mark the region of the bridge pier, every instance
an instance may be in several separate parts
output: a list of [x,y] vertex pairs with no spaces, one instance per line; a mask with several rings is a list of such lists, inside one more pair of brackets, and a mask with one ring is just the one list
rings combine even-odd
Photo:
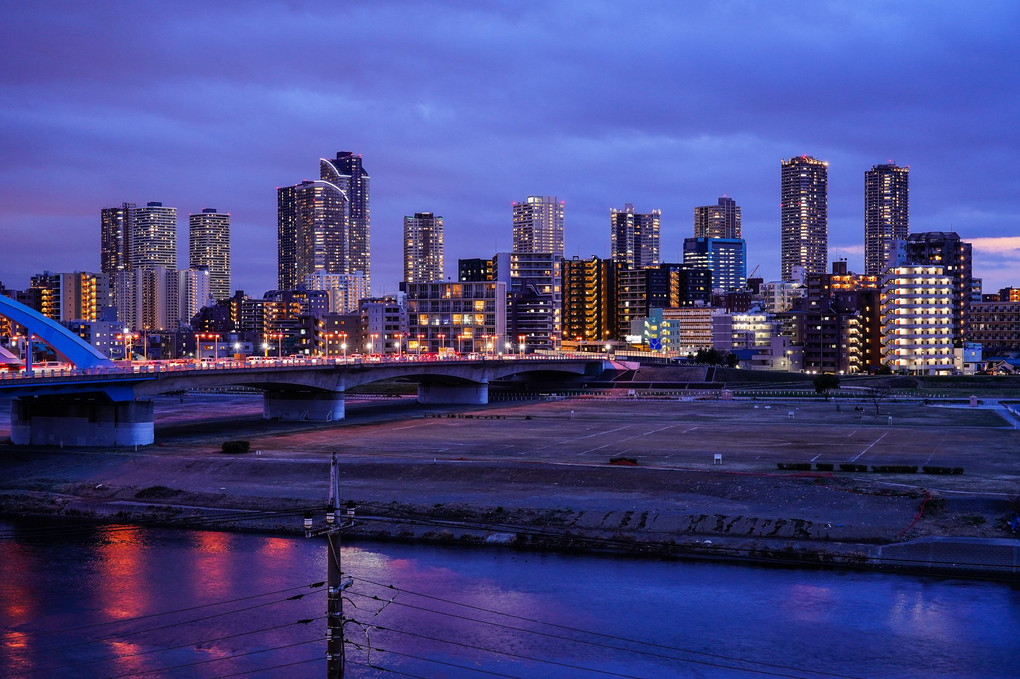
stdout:
[[63,397],[44,396],[16,398],[11,403],[11,442],[18,445],[85,447],[100,446],[126,447],[154,443],[153,403],[149,401],[111,401],[102,397]]
[[418,384],[418,403],[423,404],[458,404],[481,405],[488,403],[488,382],[483,383],[476,383],[453,385],[446,384],[422,383]]
[[290,421],[337,421],[345,419],[345,400],[343,391],[267,391],[263,395],[263,418]]

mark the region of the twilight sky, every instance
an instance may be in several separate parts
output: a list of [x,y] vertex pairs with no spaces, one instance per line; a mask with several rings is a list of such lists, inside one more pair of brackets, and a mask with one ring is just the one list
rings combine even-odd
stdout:
[[819,2],[603,2],[599,0],[516,1],[180,2],[0,2],[0,234],[0,281],[12,288],[26,287],[32,273],[99,269],[99,209],[109,205],[156,200],[178,208],[180,265],[186,265],[187,215],[210,206],[232,214],[233,286],[256,296],[276,285],[276,187],[318,177],[318,159],[344,149],[360,153],[371,176],[373,293],[393,293],[401,276],[401,215],[430,210],[445,217],[446,275],[456,276],[456,258],[487,256],[510,247],[511,203],[531,195],[554,195],[566,202],[566,256],[609,255],[609,209],[631,201],[639,211],[662,208],[662,257],[677,262],[683,238],[692,235],[692,209],[728,194],[742,207],[749,270],[758,265],[766,280],[779,278],[779,159],[805,153],[829,161],[829,258],[847,257],[852,270],[863,271],[863,174],[874,164],[891,160],[911,167],[911,231],[954,230],[974,244],[974,273],[989,291],[1020,283],[1020,127],[1020,2]]

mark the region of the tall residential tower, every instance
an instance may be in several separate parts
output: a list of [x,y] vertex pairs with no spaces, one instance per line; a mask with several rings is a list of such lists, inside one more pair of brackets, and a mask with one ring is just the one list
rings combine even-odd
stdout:
[[426,212],[403,217],[404,257],[403,281],[409,283],[441,281],[444,275],[444,258],[443,217]]
[[564,254],[564,203],[553,196],[530,196],[524,201],[513,203],[513,235],[512,252],[527,254],[538,253],[550,253],[561,258]]
[[741,231],[741,209],[732,198],[724,196],[719,198],[717,205],[700,206],[694,208],[694,238],[716,238],[737,239],[742,238]]
[[347,267],[344,271],[336,273],[361,274],[366,286],[370,287],[371,242],[370,233],[370,177],[362,163],[362,155],[347,151],[339,151],[334,159],[320,159],[320,179],[330,182],[340,187],[346,193],[346,199],[349,204],[346,255]]
[[[189,215],[189,268],[195,270],[203,268],[208,270],[209,292],[214,300],[229,299],[231,290],[230,233],[230,213],[218,213],[215,208],[206,208],[199,213]],[[203,305],[206,300],[196,300]]]
[[781,276],[784,281],[792,280],[792,270],[794,266],[803,266],[805,273],[825,273],[828,253],[827,226],[827,163],[808,156],[802,156],[782,160],[781,185]]
[[883,274],[888,263],[892,241],[896,239],[903,240],[907,238],[909,229],[909,167],[899,167],[894,164],[880,164],[865,172],[865,215],[864,232],[865,254],[865,274],[879,276]]
[[633,204],[626,202],[624,210],[611,209],[611,256],[613,261],[638,269],[658,265],[660,257],[660,230],[661,210],[654,210],[646,214],[636,213]]

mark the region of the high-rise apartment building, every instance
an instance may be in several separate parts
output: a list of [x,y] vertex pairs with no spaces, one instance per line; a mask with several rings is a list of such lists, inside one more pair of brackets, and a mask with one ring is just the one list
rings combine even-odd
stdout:
[[576,257],[563,262],[562,309],[563,340],[579,342],[602,342],[612,339],[616,331],[614,278],[615,268],[612,261],[595,257],[584,261]]
[[732,198],[724,196],[719,198],[717,205],[700,206],[694,208],[694,238],[714,238],[741,239],[741,209]]
[[917,265],[891,267],[885,276],[881,298],[883,362],[893,370],[917,374],[949,374],[954,366],[952,326],[953,316],[953,278],[944,274],[943,266]]
[[564,256],[564,203],[553,196],[530,196],[524,201],[513,203],[513,235],[512,252],[517,253],[550,253],[561,258]]
[[653,210],[647,214],[636,213],[633,204],[626,203],[624,210],[610,209],[611,225],[611,258],[615,262],[638,269],[658,265],[660,257],[660,230],[661,210]]
[[403,218],[404,275],[403,282],[427,282],[444,280],[444,258],[443,217],[429,212],[421,212]]
[[132,203],[124,203],[118,207],[102,208],[101,213],[101,272],[105,274],[115,273],[128,270],[130,265],[130,245],[132,212],[137,206]]
[[163,267],[169,270],[177,271],[177,238],[176,225],[177,213],[176,208],[166,207],[160,202],[148,202],[145,206],[132,209],[130,219],[129,256],[129,269],[151,270],[157,267]]
[[896,241],[892,248],[894,252],[891,259],[898,264],[940,266],[952,282],[952,339],[957,345],[969,340],[972,275],[972,245],[961,240],[957,232],[922,232],[908,235],[906,241]]
[[504,283],[507,295],[506,313],[507,331],[512,338],[524,337],[527,346],[533,349],[559,349],[562,333],[562,257],[549,253],[496,253],[493,259],[493,279]]
[[348,242],[349,206],[346,193],[336,184],[323,180],[315,180],[277,189],[278,215],[278,285],[280,290],[292,290],[307,275],[316,271],[344,274],[349,273],[347,253]]
[[892,241],[898,239],[906,239],[909,231],[909,167],[900,167],[894,164],[877,164],[865,173],[865,222],[864,226],[865,244],[865,273],[869,275],[882,275],[888,263]]
[[214,300],[226,299],[230,297],[231,273],[230,246],[230,213],[218,213],[215,208],[206,208],[199,213],[189,215],[189,268],[197,270],[203,268],[208,269],[209,292]]
[[320,179],[334,184],[344,192],[349,205],[348,212],[347,241],[346,249],[347,265],[345,269],[333,273],[360,273],[370,289],[371,240],[370,219],[370,177],[362,163],[362,156],[348,151],[341,151],[332,159],[320,159]]
[[792,280],[793,266],[803,266],[805,273],[826,273],[828,241],[827,234],[827,163],[808,156],[801,156],[782,160],[781,183],[781,275],[783,280]]

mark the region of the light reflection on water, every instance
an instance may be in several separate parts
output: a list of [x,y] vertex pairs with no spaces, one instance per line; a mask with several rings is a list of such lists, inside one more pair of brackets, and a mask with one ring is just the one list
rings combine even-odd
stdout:
[[[771,664],[865,677],[1014,677],[1013,662],[1020,650],[1020,593],[1002,584],[899,576],[521,553],[512,551],[362,544],[343,548],[343,569],[355,579],[344,610],[359,623],[348,625],[351,662],[366,662],[364,648],[372,648],[372,663],[428,678],[485,676],[432,661],[499,672],[513,676],[559,678],[598,676],[579,667],[642,677],[749,677]],[[0,667],[4,676],[92,676],[213,677],[237,673],[258,677],[322,677],[325,593],[307,585],[325,579],[325,550],[323,541],[213,532],[185,532],[117,526],[60,538],[0,540]],[[363,679],[396,675],[352,664],[347,676]],[[812,677],[818,674],[771,668],[780,673]]]

